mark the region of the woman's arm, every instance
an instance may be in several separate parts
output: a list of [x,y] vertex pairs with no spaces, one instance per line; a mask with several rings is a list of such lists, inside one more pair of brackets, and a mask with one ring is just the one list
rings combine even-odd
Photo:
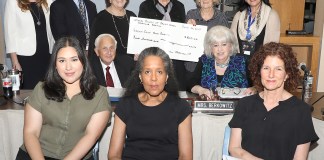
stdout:
[[44,158],[44,156],[42,152],[39,140],[39,137],[42,125],[42,114],[35,109],[29,104],[27,103],[25,107],[24,116],[24,127],[23,132],[24,144],[28,153],[31,158],[32,159],[43,160]]
[[112,134],[109,147],[108,156],[108,160],[121,160],[122,158],[122,153],[125,141],[126,133],[126,125],[115,113],[114,124]]
[[199,96],[204,94],[210,98],[212,96],[210,90],[202,87],[199,85],[194,85],[196,86],[192,87],[191,92],[194,93],[199,94]]
[[[231,26],[230,28],[236,38],[237,41],[239,38],[238,36],[237,38],[237,29],[239,21],[239,20],[241,13],[242,12],[237,12],[234,17],[232,21]],[[235,51],[238,53],[241,51],[239,50]]]
[[254,156],[242,148],[241,146],[242,136],[241,138],[242,129],[238,128],[232,128],[231,131],[231,133],[229,147],[229,151],[231,156],[242,159],[243,160],[260,160],[260,158]]
[[253,86],[248,88],[244,91],[244,93],[242,94],[247,95],[252,95],[257,93],[257,91]]
[[179,148],[179,160],[192,160],[193,158],[193,147],[192,128],[192,116],[190,113],[185,120],[181,123],[180,124],[178,128],[178,134],[179,140],[178,138]]
[[269,15],[268,21],[266,25],[265,37],[264,38],[263,44],[265,44],[269,42],[279,42],[280,36],[280,20],[279,16],[275,10],[273,9],[272,9]]
[[12,68],[17,69],[20,71],[22,71],[22,69],[17,57],[17,55],[14,51],[14,53],[10,53],[11,60],[12,64]]
[[297,146],[294,156],[294,160],[306,160],[309,152],[310,142],[309,143],[301,144]]
[[96,142],[101,135],[103,131],[106,127],[109,119],[109,111],[102,111],[92,115],[90,120],[87,126],[84,136],[83,136],[72,150],[64,159],[82,159],[90,150]]

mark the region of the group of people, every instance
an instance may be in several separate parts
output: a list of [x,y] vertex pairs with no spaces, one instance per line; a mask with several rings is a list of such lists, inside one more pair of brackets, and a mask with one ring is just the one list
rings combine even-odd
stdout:
[[106,0],[107,8],[97,14],[96,6],[89,0],[21,0],[13,1],[9,0],[6,5],[5,14],[5,31],[6,51],[10,54],[13,68],[24,71],[24,89],[34,89],[25,106],[24,143],[20,148],[16,159],[94,159],[91,150],[105,129],[111,117],[112,110],[105,87],[126,88],[126,92],[116,107],[112,135],[107,159],[193,159],[193,147],[191,117],[192,110],[190,104],[178,97],[178,90],[187,90],[200,95],[210,95],[214,87],[247,88],[244,94],[251,95],[241,99],[229,124],[232,129],[229,151],[232,156],[244,159],[306,159],[310,143],[318,140],[311,119],[309,106],[289,93],[297,87],[299,72],[296,59],[290,47],[279,43],[280,23],[278,14],[271,7],[269,0],[241,0],[241,6],[230,26],[224,13],[217,9],[220,0],[195,0],[198,8],[189,10],[186,16],[184,5],[177,0],[144,0],[139,7],[138,17],[209,26],[204,41],[204,53],[196,63],[170,59],[166,52],[157,47],[149,47],[137,55],[131,56],[127,52],[129,22],[130,16],[136,16],[133,12],[125,9],[127,0]]

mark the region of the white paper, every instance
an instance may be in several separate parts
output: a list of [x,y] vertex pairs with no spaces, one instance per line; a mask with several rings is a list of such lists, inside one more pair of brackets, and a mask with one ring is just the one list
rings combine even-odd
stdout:
[[146,48],[151,47],[158,47],[164,50],[170,57],[172,59],[182,60],[187,61],[198,62],[199,57],[204,53],[203,43],[205,34],[207,31],[207,26],[198,25],[194,26],[190,24],[181,23],[150,19],[143,18],[131,17],[130,20],[129,32],[128,41],[127,53],[132,54],[138,54]]
[[180,98],[188,98],[187,92],[185,91],[179,91],[178,93]]
[[108,90],[109,97],[119,98],[122,97],[125,91],[125,89],[123,88],[119,88],[107,87],[107,92]]
[[223,160],[242,160],[231,156],[225,155],[223,155]]

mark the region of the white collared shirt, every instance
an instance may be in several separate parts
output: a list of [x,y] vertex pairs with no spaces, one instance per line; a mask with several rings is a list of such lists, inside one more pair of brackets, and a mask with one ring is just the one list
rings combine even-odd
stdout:
[[[110,67],[109,71],[112,77],[113,82],[114,84],[114,88],[122,88],[120,80],[118,76],[117,71],[114,64],[114,61],[112,61],[109,66]],[[105,78],[106,76],[106,71],[107,65],[105,64],[100,60],[102,67],[104,75]]]

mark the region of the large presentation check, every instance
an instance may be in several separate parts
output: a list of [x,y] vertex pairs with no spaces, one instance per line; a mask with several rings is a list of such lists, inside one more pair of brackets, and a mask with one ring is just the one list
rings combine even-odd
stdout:
[[158,47],[164,50],[170,57],[172,59],[182,60],[187,61],[198,62],[198,58],[203,54],[204,50],[203,44],[204,40],[205,33],[207,32],[207,26],[201,26],[199,25],[195,26],[188,24],[158,20],[150,19],[143,18],[131,17],[130,22],[127,53],[134,54],[138,54],[144,49],[150,47]]

